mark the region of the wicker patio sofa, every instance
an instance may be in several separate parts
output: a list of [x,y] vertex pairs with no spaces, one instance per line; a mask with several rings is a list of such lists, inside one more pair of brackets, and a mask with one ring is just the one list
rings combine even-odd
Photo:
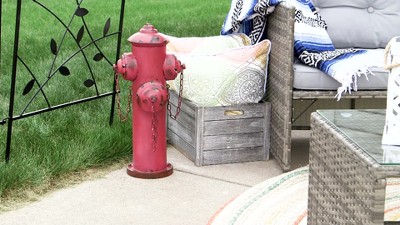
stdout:
[[[294,27],[295,9],[284,2],[276,7],[273,13],[269,14],[267,37],[271,42],[271,48],[268,75],[266,100],[270,102],[272,107],[270,134],[271,136],[270,151],[280,164],[284,171],[290,170],[291,158],[291,139],[293,116],[294,109],[293,102],[300,100],[312,100],[312,102],[322,99],[333,99],[337,92],[338,82],[336,87],[325,88],[314,87],[296,88],[294,85],[296,73],[300,72],[304,68],[295,63],[293,46],[294,42]],[[363,34],[363,39],[368,39],[369,35],[374,35],[368,40],[359,40],[367,43],[362,43],[358,46],[345,46],[350,43],[340,43],[338,44],[347,47],[379,49],[383,51],[385,46],[392,36],[400,36],[400,1],[396,0],[385,0],[369,1],[351,0],[343,1],[321,0],[313,0],[314,4],[321,15],[326,21],[328,26],[328,32],[336,48],[335,34],[351,40]],[[354,91],[349,94],[342,95],[342,99],[352,99],[351,101],[363,98],[379,98],[386,102],[386,87],[373,87],[374,83],[370,80],[365,88],[359,86],[358,91]],[[361,34],[354,34],[349,27],[341,31],[332,29],[341,29],[340,26],[355,26],[359,22],[364,23],[364,27],[354,27],[355,32],[365,32]],[[388,72],[382,69],[378,72],[380,76],[376,76],[382,82],[387,84],[387,80]],[[375,43],[370,46],[366,46],[368,41]],[[380,17],[375,21],[379,21],[374,23],[374,17]],[[359,15],[365,16],[365,18],[356,17]],[[358,82],[363,82],[361,77]],[[347,12],[354,15],[346,15]],[[383,24],[377,24],[380,20]],[[331,20],[338,20],[336,23]],[[335,23],[333,27],[329,25]],[[327,79],[332,79],[326,75]],[[311,70],[315,68],[306,68]]]

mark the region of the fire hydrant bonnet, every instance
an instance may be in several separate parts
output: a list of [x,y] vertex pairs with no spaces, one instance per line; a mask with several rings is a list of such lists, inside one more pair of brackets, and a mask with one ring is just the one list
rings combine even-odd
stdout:
[[149,24],[145,24],[140,30],[139,32],[134,34],[128,38],[128,41],[134,46],[145,46],[150,47],[152,46],[157,47],[162,46],[166,46],[169,41],[169,40],[164,37],[158,33],[158,31],[153,25]]

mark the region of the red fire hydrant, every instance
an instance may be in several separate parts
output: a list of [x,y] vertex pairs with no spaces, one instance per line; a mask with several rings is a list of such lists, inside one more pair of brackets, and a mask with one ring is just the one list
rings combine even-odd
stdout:
[[168,91],[166,85],[166,80],[173,80],[185,68],[175,56],[171,54],[166,55],[166,47],[168,40],[158,33],[157,29],[149,23],[140,28],[140,32],[133,34],[128,40],[132,45],[132,53],[127,53],[123,54],[114,67],[117,74],[122,74],[125,80],[132,81],[132,128],[133,158],[132,163],[128,167],[127,172],[130,176],[149,179],[166,177],[173,173],[173,166],[167,162],[166,141],[166,118],[168,99]]

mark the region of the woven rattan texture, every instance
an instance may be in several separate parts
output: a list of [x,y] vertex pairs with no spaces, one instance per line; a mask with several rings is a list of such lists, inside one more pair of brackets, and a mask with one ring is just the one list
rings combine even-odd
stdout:
[[[294,36],[294,23],[295,11],[293,7],[289,6],[283,2],[276,7],[273,13],[271,13],[268,19],[268,26],[267,37],[271,42],[271,49],[269,62],[267,98],[265,100],[270,102],[272,107],[271,120],[271,143],[270,150],[284,171],[290,170],[291,154],[291,137],[293,108],[293,100],[318,99],[332,99],[336,96],[336,91],[321,91],[299,90],[293,90],[293,78],[294,72],[293,68],[294,54],[293,50]],[[377,91],[359,91],[348,94],[342,95],[342,98],[360,99],[361,98],[386,98],[386,91]]]
[[386,177],[400,177],[400,166],[381,166],[378,164],[361,149],[355,145],[349,140],[339,131],[317,113],[312,113],[311,118],[310,159],[310,167],[308,207],[308,225],[333,224],[341,224],[368,225],[383,224],[385,193]]
[[268,31],[267,35],[269,40],[274,43],[271,47],[268,76],[267,100],[271,103],[272,110],[271,117],[271,141],[270,150],[285,171],[290,169],[291,125],[291,109],[293,77],[287,74],[293,74],[293,64],[287,62],[293,62],[294,28],[294,8],[289,8],[285,3],[281,3],[269,17]]
[[[293,99],[300,99],[298,100],[304,99],[333,99],[337,92],[335,91],[322,91],[298,90],[294,90],[293,93]],[[354,91],[350,93],[352,94],[345,94],[340,98],[347,99],[359,99],[364,98],[362,99],[369,98],[367,99],[380,98],[386,98],[387,94],[387,91],[377,90],[364,90],[362,91]]]

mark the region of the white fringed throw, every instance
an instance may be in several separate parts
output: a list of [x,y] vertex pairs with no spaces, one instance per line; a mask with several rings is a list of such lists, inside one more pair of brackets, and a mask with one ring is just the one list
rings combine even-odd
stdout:
[[[294,6],[296,10],[294,33],[294,51],[295,55],[302,63],[319,69],[341,83],[336,96],[339,100],[342,94],[353,90],[357,91],[357,78],[362,75],[372,74],[369,68],[374,67],[383,67],[383,55],[375,51],[362,50],[358,49],[335,49],[329,36],[326,30],[327,24],[321,17],[310,0],[286,0],[287,3]],[[233,33],[246,33],[251,39],[253,44],[265,39],[267,29],[266,25],[267,15],[273,12],[274,8],[285,0],[232,0],[231,8],[224,22],[221,32],[222,35]]]

